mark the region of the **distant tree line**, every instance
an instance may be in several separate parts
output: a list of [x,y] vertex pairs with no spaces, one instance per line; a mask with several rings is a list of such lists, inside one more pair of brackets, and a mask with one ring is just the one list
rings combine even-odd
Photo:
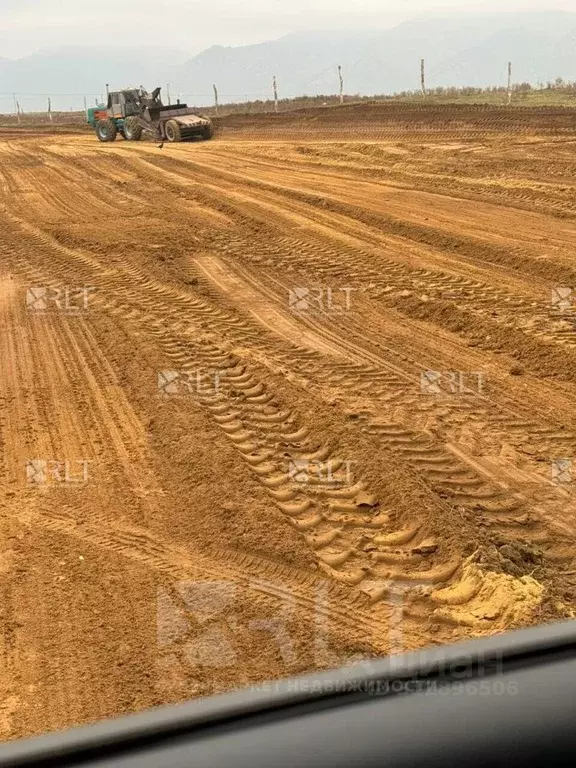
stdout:
[[[349,94],[344,96],[344,104],[358,103],[403,101],[416,103],[451,102],[456,103],[461,100],[470,103],[506,104],[507,86],[472,87],[439,86],[434,88],[428,88],[425,98],[420,91],[410,90],[389,94],[379,94],[371,96],[362,96],[358,94]],[[513,102],[540,105],[576,105],[576,81],[568,81],[558,76],[554,81],[540,82],[535,85],[527,82],[517,83],[512,86]],[[340,104],[340,96],[333,94],[323,94],[313,96],[303,95],[298,97],[278,99],[279,112],[310,108],[331,107]],[[257,114],[265,112],[274,112],[275,105],[274,98],[221,104],[218,113],[220,117],[233,114]],[[52,112],[53,123],[82,125],[85,121],[84,112]],[[33,123],[48,123],[48,114],[31,112],[25,115],[21,112],[20,119],[22,125]],[[0,115],[2,125],[15,125],[18,121],[16,115]],[[211,116],[215,116],[215,107],[197,106],[199,111]]]
[[[428,89],[428,94],[447,97],[467,97],[476,95],[507,94],[507,86],[498,86],[476,87],[471,86],[461,87],[450,86],[446,87],[440,86]],[[541,82],[536,85],[526,82],[512,84],[513,93],[524,93],[548,91],[559,91],[567,94],[576,95],[576,81],[566,81],[559,76],[555,81]],[[412,98],[421,97],[420,91],[402,91],[389,96],[384,95],[373,97],[379,100],[386,100],[402,98]]]
[[[567,81],[558,76],[554,81],[540,82],[535,85],[525,82],[513,84],[512,91],[517,100],[527,99],[531,96],[541,96],[543,102],[550,98],[550,103],[561,103],[562,99],[555,99],[555,97],[576,97],[576,81]],[[457,101],[461,99],[471,100],[476,96],[481,103],[483,97],[490,102],[506,102],[507,86],[472,87],[439,86],[427,90],[427,98],[451,101]],[[323,94],[314,96],[305,95],[293,98],[279,99],[279,112],[313,107],[332,106],[340,103],[339,96],[331,94]],[[222,104],[219,111],[220,116],[236,113],[248,114],[274,111],[274,99],[264,99]],[[423,102],[424,98],[419,90],[409,90],[390,94],[378,94],[371,96],[362,96],[358,94],[349,94],[344,97],[344,103],[352,103],[376,101],[387,102],[398,100]],[[201,107],[202,111],[213,115],[213,107]]]

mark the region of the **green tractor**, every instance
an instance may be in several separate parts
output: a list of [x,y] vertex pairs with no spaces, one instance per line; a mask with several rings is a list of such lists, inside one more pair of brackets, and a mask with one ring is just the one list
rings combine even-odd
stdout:
[[212,121],[184,104],[163,106],[160,96],[161,88],[156,88],[150,95],[143,88],[109,92],[107,106],[101,105],[88,109],[87,121],[95,130],[98,139],[102,142],[113,142],[119,133],[128,141],[139,141],[145,134],[158,141],[178,142],[191,138],[211,139],[213,135]]

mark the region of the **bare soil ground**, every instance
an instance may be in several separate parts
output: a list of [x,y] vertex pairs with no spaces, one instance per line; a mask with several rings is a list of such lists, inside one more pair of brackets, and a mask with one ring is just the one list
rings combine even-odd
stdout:
[[517,111],[441,107],[425,111],[395,105],[393,113],[361,108],[256,118],[226,118],[215,141],[158,147],[150,142],[99,144],[93,135],[5,135],[0,138],[0,564],[1,613],[0,732],[5,739],[34,734],[372,656],[569,617],[574,609],[576,309],[576,141],[568,110]]

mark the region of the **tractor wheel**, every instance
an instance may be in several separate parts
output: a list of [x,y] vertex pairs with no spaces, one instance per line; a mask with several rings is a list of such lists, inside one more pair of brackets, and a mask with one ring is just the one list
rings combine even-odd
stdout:
[[118,132],[117,124],[111,119],[97,121],[96,130],[98,138],[101,142],[111,142],[115,140]]
[[128,117],[124,122],[124,130],[125,138],[130,141],[137,141],[141,140],[143,132],[142,126],[138,122],[134,117]]
[[205,128],[203,132],[202,137],[204,140],[208,140],[212,139],[214,135],[214,131],[212,126],[210,125]]
[[173,120],[168,120],[165,126],[165,130],[166,138],[169,142],[181,142],[182,138],[181,127],[177,122]]

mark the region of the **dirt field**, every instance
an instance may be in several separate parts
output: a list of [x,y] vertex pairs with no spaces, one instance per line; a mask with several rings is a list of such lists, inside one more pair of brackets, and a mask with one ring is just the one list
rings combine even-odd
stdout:
[[4,739],[34,734],[354,660],[572,616],[574,605],[576,398],[576,141],[573,117],[566,110],[532,111],[433,109],[429,115],[396,106],[393,115],[367,118],[366,108],[288,118],[228,119],[214,142],[158,147],[150,142],[99,144],[93,136],[3,135],[0,139],[0,564],[1,612],[0,733]]

